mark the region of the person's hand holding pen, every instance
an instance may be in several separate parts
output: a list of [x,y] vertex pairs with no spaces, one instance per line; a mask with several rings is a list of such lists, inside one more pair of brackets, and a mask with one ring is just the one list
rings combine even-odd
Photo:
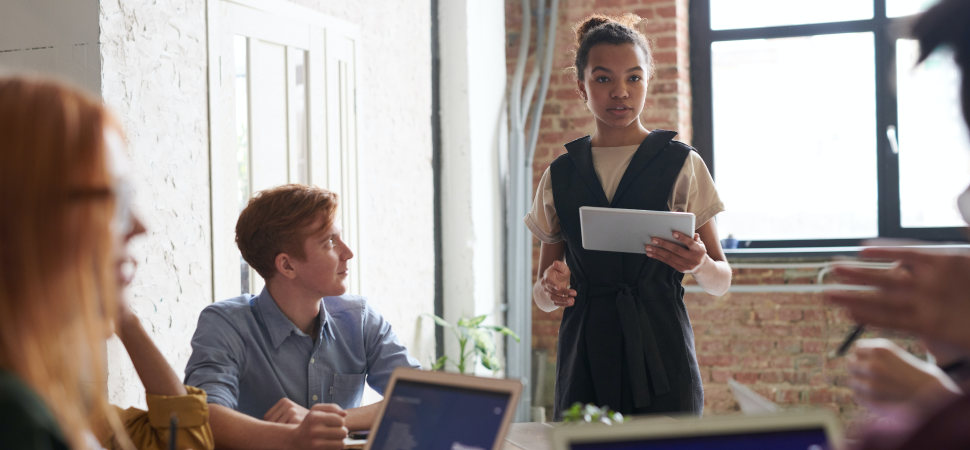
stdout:
[[859,252],[860,259],[894,261],[895,265],[890,270],[836,265],[831,272],[836,280],[844,284],[873,287],[873,290],[842,290],[826,292],[826,299],[835,304],[845,307],[852,319],[862,324],[912,332],[924,338],[946,342],[970,351],[970,267],[970,253],[945,253],[909,248],[885,248],[873,247]]
[[915,357],[887,339],[863,339],[856,342],[847,358],[848,379],[847,384],[853,391],[857,400],[872,410],[888,413],[899,407],[910,407],[918,403],[930,402],[961,393],[959,388],[939,367]]

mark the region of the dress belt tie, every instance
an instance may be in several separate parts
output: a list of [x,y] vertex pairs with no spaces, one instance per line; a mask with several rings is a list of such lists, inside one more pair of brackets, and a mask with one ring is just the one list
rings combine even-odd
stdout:
[[651,405],[651,396],[647,376],[649,370],[649,384],[657,395],[669,392],[670,388],[662,358],[649,320],[640,321],[636,305],[637,299],[637,289],[623,284],[608,286],[591,286],[588,295],[594,297],[606,297],[615,293],[615,302],[624,342],[624,349],[635,408],[642,408]]

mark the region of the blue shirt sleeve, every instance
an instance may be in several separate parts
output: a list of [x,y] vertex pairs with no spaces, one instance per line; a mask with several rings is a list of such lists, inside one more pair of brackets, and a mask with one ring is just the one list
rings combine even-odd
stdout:
[[185,385],[198,387],[206,392],[208,402],[237,410],[239,394],[239,377],[245,362],[245,345],[241,335],[224,315],[224,312],[209,306],[200,315],[196,331],[191,342],[192,352],[185,371]]
[[410,356],[393,331],[389,322],[384,319],[380,313],[365,303],[362,318],[365,342],[366,358],[368,367],[367,374],[367,382],[374,390],[383,395],[391,374],[395,368],[402,366],[416,368],[420,368],[418,361]]

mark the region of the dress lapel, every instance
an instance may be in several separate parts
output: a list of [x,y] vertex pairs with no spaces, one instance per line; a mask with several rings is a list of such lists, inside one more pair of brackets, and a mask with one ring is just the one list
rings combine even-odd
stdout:
[[601,183],[596,174],[593,164],[591,153],[591,140],[590,136],[586,136],[575,140],[566,144],[565,147],[577,170],[581,178],[596,201],[596,204],[590,206],[599,206],[604,207],[609,206],[606,196]]

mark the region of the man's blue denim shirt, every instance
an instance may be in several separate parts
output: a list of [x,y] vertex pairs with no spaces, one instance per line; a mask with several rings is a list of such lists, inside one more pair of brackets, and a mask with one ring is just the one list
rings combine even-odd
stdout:
[[315,339],[299,330],[282,312],[265,287],[258,297],[248,294],[212,304],[202,311],[191,343],[193,351],[186,368],[185,384],[206,390],[208,402],[228,407],[259,419],[284,396],[306,408],[318,403],[335,403],[346,409],[359,406],[365,382],[382,395],[393,370],[398,366],[419,367],[417,361],[411,358],[392,330],[390,324],[360,296],[347,295],[322,298],[321,303],[319,334]]

